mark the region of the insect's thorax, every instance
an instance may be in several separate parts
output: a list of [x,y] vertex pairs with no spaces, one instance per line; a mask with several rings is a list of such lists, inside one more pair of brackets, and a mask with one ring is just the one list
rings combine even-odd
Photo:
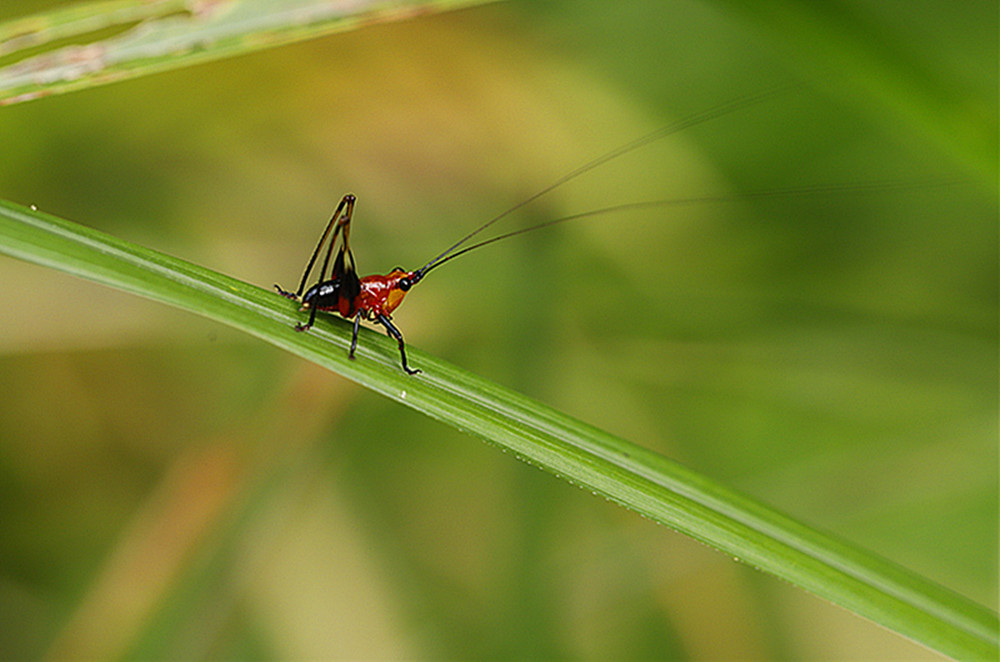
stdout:
[[413,275],[398,268],[386,275],[375,275],[367,276],[361,279],[361,290],[355,302],[355,308],[362,311],[367,319],[379,313],[390,315],[402,302],[408,291],[399,287],[400,280]]

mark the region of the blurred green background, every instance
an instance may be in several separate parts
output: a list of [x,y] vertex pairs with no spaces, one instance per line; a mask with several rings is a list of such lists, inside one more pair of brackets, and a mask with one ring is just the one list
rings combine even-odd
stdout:
[[[509,2],[364,29],[220,62],[0,109],[0,195],[268,287],[294,285],[333,206],[349,190],[359,197],[351,239],[363,274],[418,267],[475,226],[583,163],[653,128],[776,84],[803,82],[795,92],[664,140],[579,178],[505,221],[498,231],[621,202],[846,182],[962,179],[959,185],[686,206],[581,221],[506,241],[436,270],[394,315],[408,342],[659,452],[813,525],[871,549],[995,609],[997,605],[997,199],[976,167],[837,81],[851,72],[818,75],[777,36],[727,2],[594,2]],[[933,653],[273,348],[206,320],[2,257],[0,448],[0,657],[287,658],[921,658]],[[956,102],[996,118],[997,26],[996,3],[870,2],[842,4],[878,27],[884,53],[922,62]],[[4,0],[0,21],[58,4]]]

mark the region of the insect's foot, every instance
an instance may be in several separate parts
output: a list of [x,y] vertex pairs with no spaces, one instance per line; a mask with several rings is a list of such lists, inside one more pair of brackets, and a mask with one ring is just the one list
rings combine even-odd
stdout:
[[422,370],[418,369],[412,369],[406,366],[404,366],[404,370],[410,375],[414,375],[418,374],[422,372]]
[[311,326],[310,324],[306,323],[297,323],[294,328],[296,332],[302,332],[308,330]]

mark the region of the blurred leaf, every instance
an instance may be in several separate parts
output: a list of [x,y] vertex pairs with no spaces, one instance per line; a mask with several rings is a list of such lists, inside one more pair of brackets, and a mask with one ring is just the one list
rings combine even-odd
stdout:
[[209,61],[382,22],[400,20],[421,14],[474,4],[483,4],[492,0],[365,0],[347,3],[333,3],[323,0],[220,0],[209,3],[190,0],[161,0],[154,2],[119,0],[75,5],[0,25],[0,57],[60,40],[85,40],[96,32],[125,25],[125,32],[39,54],[0,69],[0,106]]
[[176,306],[235,327],[325,367],[401,403],[513,453],[517,457],[705,543],[748,564],[779,577],[939,651],[962,659],[996,657],[998,650],[996,614],[898,566],[792,520],[652,452],[601,431],[521,395],[412,349],[411,362],[425,370],[418,378],[405,375],[399,368],[394,342],[366,330],[355,361],[348,360],[349,324],[324,322],[303,335],[290,328],[299,319],[294,304],[264,290],[189,263],[5,201],[0,204],[0,252]]
[[[745,15],[768,34],[767,40],[789,56],[788,62],[807,71],[813,79],[823,81],[846,92],[843,96],[868,106],[869,113],[888,123],[900,122],[926,137],[970,170],[976,172],[991,186],[995,186],[998,175],[998,129],[995,106],[984,105],[976,90],[970,89],[948,74],[924,52],[914,52],[911,44],[893,34],[890,27],[868,14],[855,3],[770,0],[749,3],[731,0],[716,0],[739,14]],[[901,11],[907,11],[906,5],[899,5]]]

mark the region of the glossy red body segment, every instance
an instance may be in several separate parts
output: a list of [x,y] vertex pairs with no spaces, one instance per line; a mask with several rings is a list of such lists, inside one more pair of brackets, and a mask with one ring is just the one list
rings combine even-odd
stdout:
[[[400,269],[394,269],[389,275],[375,275],[367,276],[361,279],[361,290],[354,302],[354,311],[361,311],[367,320],[379,313],[389,316],[402,302],[406,294],[405,290],[399,288],[398,284],[401,279],[408,277],[412,277],[412,273],[406,272]],[[340,311],[345,318],[351,316]]]
[[353,316],[357,308],[357,297],[354,301],[341,297],[338,301],[337,310],[343,317],[348,318]]

